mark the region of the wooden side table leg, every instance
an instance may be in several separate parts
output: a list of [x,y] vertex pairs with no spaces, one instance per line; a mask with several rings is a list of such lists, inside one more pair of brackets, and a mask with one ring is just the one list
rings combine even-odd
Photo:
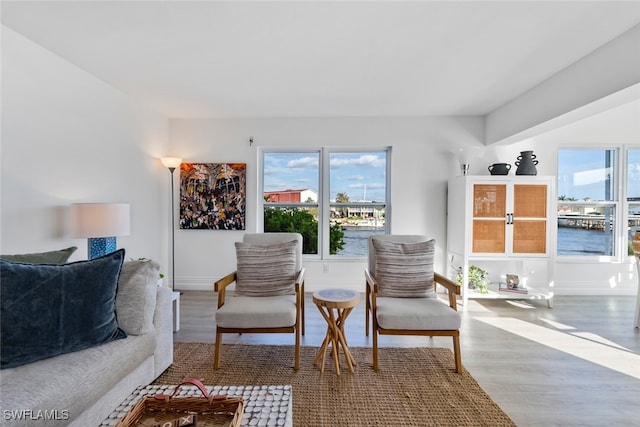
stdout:
[[332,353],[334,360],[334,364],[336,371],[337,375],[340,375],[340,371],[339,350],[338,345],[339,347],[339,328],[336,322],[337,321],[333,311],[333,309],[329,309],[331,323],[330,324],[332,335],[331,339],[332,343]]
[[355,359],[352,355],[350,351],[346,340],[346,336],[344,332],[344,327],[346,319],[351,312],[353,308],[347,308],[341,310],[338,318],[338,327],[340,343],[341,343],[347,364],[351,373],[354,373],[354,365],[356,365]]
[[341,335],[343,339],[343,347],[345,350],[345,354],[351,361],[352,365],[357,365],[355,359],[350,352],[346,339],[346,335],[344,331],[344,326],[347,318],[352,311],[353,307],[349,308],[345,308],[341,314],[340,325],[340,329],[342,333]]
[[313,362],[314,365],[317,365],[320,360],[321,365],[320,366],[321,374],[324,370],[324,366],[327,347],[329,343],[331,334],[330,328],[327,328],[327,332],[320,349],[315,358]]

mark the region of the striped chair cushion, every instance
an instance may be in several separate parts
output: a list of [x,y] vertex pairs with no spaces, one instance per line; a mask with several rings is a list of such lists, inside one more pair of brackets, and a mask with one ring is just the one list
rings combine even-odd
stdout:
[[434,276],[433,264],[435,251],[435,243],[433,239],[428,241],[415,243],[403,243],[373,239],[373,243],[375,254],[375,263],[376,279],[379,285],[378,295],[389,297],[416,297],[435,296],[433,280]]
[[291,294],[295,293],[296,257],[296,250],[298,242],[295,240],[287,242],[270,244],[260,244],[236,242],[237,270],[236,295],[249,296],[274,296]]

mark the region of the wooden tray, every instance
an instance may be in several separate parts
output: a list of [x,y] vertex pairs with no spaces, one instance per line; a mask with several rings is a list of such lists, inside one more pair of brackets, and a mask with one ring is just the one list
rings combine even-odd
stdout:
[[[196,414],[198,427],[221,426],[240,427],[244,409],[244,400],[240,397],[228,397],[224,395],[210,395],[203,384],[199,380],[190,378],[175,387],[173,394],[158,394],[141,398],[115,427],[128,427],[177,426],[181,425],[179,419],[180,415]],[[195,385],[201,392],[203,396],[174,397],[183,385]]]

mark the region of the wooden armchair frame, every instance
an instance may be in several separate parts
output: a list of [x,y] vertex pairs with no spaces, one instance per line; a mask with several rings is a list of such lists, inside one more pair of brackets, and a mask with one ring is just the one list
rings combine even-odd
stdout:
[[[366,336],[369,336],[370,324],[370,320],[373,328],[373,367],[375,371],[379,370],[378,353],[378,334],[383,335],[437,336],[451,336],[453,339],[453,346],[455,366],[455,370],[458,374],[462,372],[462,364],[460,350],[459,329],[453,330],[420,330],[398,329],[384,329],[378,324],[377,315],[377,297],[379,285],[368,269],[365,269],[366,287],[366,311],[365,315],[366,331]],[[452,309],[457,311],[457,303],[456,296],[461,294],[460,286],[447,278],[437,273],[434,273],[434,284],[437,289],[437,284],[444,286],[448,292],[449,305]]]
[[[219,369],[220,347],[222,334],[227,333],[295,333],[295,357],[294,368],[297,372],[299,368],[300,345],[301,333],[303,336],[305,332],[304,313],[304,277],[305,269],[302,267],[296,278],[295,287],[296,309],[296,320],[294,325],[285,327],[271,328],[233,328],[216,326],[216,334],[214,364],[214,369]],[[237,272],[233,272],[215,282],[214,287],[216,292],[218,292],[218,299],[217,308],[223,307],[226,297],[226,288],[237,280]]]
[[[216,330],[214,364],[215,369],[219,368],[222,333],[295,333],[295,357],[294,368],[297,372],[299,368],[300,342],[301,336],[305,334],[304,280],[305,270],[302,265],[302,235],[298,233],[287,233],[269,232],[267,233],[248,233],[243,236],[243,243],[262,244],[274,244],[288,242],[292,240],[298,240],[296,251],[296,267],[297,273],[295,277],[294,291],[295,299],[295,317],[294,324],[281,327],[267,327],[263,326],[239,327],[244,325],[233,327],[229,324],[225,327],[221,326],[216,321]],[[214,288],[218,295],[217,309],[219,310],[224,307],[226,300],[226,288],[237,281],[237,270],[214,282]],[[244,297],[247,302],[251,303],[259,300],[264,297]],[[289,299],[292,295],[282,295],[283,298]],[[268,297],[273,304],[273,299],[277,297]],[[246,311],[239,310],[241,315]],[[248,309],[247,314],[251,314]]]

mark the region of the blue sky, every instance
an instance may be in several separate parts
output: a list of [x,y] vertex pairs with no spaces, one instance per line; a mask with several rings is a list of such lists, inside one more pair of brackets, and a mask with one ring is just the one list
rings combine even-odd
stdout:
[[[606,166],[605,150],[597,149],[590,150],[571,149],[569,150],[560,150],[558,156],[558,196],[572,197],[581,200],[588,197],[594,200],[606,200],[606,178],[609,171]],[[640,150],[629,150],[628,173],[628,197],[640,197]],[[613,195],[607,199],[612,200]]]
[[[384,201],[386,181],[385,152],[365,152],[355,153],[335,152],[330,154],[330,198],[335,199],[336,193],[345,192],[352,201]],[[558,175],[558,196],[573,197],[579,200],[589,197],[593,200],[605,200],[606,179],[605,150],[597,149],[559,150],[558,159],[559,168]],[[318,193],[320,152],[285,153],[268,152],[264,157],[264,191],[273,191],[289,189],[309,189]],[[640,197],[640,150],[629,150],[628,185],[628,197]]]
[[[385,201],[386,173],[386,152],[365,152],[355,153],[335,152],[330,154],[330,199],[335,199],[336,195],[341,192],[346,193],[352,201]],[[319,186],[319,168],[320,152],[294,153],[279,153],[271,152],[264,155],[264,191],[274,191],[288,189],[309,189],[318,192]]]

